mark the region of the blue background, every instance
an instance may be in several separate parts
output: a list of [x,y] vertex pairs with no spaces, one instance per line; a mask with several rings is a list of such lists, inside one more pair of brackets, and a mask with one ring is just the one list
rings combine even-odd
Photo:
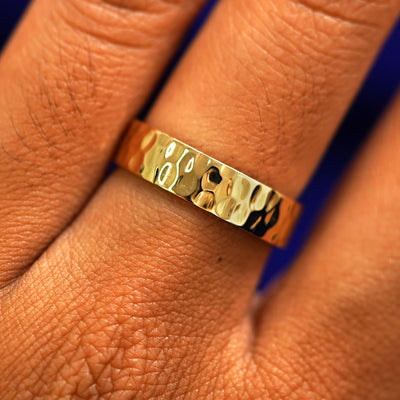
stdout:
[[[292,240],[287,249],[283,250],[274,250],[264,274],[261,284],[264,285],[273,278],[287,266],[302,246],[307,238],[311,229],[315,222],[327,197],[331,193],[347,165],[398,88],[400,83],[400,22],[393,31],[345,119],[320,166],[307,188],[300,199],[304,206],[304,212]],[[28,3],[28,0],[0,0],[0,49],[4,44]],[[172,63],[165,76],[164,81],[173,66],[203,22],[208,13],[212,8],[215,1],[211,1],[200,16],[186,37],[185,42]]]

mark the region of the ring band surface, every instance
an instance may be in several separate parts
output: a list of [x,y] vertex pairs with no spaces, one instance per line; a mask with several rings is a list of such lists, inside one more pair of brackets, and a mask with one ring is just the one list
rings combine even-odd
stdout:
[[300,213],[301,207],[298,203],[263,184],[162,132],[149,126],[135,119],[121,145],[116,157],[116,163],[121,167],[140,176],[144,179],[182,198],[228,222],[256,235],[271,244],[281,247],[286,244]]

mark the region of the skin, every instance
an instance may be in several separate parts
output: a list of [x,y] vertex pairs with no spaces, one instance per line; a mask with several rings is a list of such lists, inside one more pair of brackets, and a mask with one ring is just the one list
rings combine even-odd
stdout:
[[[359,400],[398,400],[400,391],[400,253],[399,240],[400,98],[395,100],[343,181],[302,254],[285,277],[261,299],[254,300],[254,291],[270,248],[256,238],[197,209],[120,169],[100,182],[126,125],[143,107],[191,21],[203,5],[201,0],[35,0],[0,58],[0,391],[2,399],[176,399]],[[400,10],[399,0],[278,0],[262,1],[222,0],[168,82],[146,119],[150,124],[293,197],[298,196],[310,178]]]

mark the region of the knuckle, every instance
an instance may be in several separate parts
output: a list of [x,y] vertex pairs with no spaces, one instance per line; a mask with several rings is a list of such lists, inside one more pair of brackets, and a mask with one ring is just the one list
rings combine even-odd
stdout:
[[[21,64],[24,80],[12,82],[12,89],[4,93],[12,111],[16,93],[21,99],[21,110],[10,112],[10,130],[15,132],[13,144],[5,143],[0,150],[7,158],[31,166],[31,159],[38,159],[32,154],[39,150],[43,155],[43,165],[57,158],[67,159],[71,152],[81,158],[86,157],[81,149],[87,149],[87,143],[91,141],[103,154],[108,151],[104,145],[107,139],[114,139],[111,130],[105,129],[106,140],[99,140],[99,113],[114,112],[112,120],[117,121],[122,125],[133,108],[141,102],[146,89],[145,81],[150,77],[154,67],[143,68],[145,61],[156,55],[156,51],[165,48],[166,38],[179,30],[178,25],[170,22],[178,19],[189,2],[185,0],[120,1],[114,0],[77,0],[65,1],[57,0],[47,12],[50,22],[44,25],[45,34],[38,35],[39,41],[27,42],[29,62]],[[133,82],[137,88],[137,96],[128,109],[127,101],[118,107],[114,98],[121,98],[126,92],[127,82]],[[14,151],[14,143],[20,150]]]
[[[103,129],[102,118],[98,118],[101,113],[113,112],[113,121],[119,121],[121,130],[128,114],[140,104],[146,91],[146,80],[150,78],[154,67],[143,68],[144,63],[163,49],[168,42],[168,35],[174,35],[179,29],[177,24],[171,24],[171,20],[177,20],[188,2],[183,0],[155,0],[146,2],[139,0],[124,1],[102,0],[73,0],[69,1],[57,1],[49,14],[55,28],[51,35],[41,36],[42,46],[32,45],[31,53],[36,55],[30,63],[23,66],[30,71],[23,71],[29,78],[20,83],[17,89],[23,101],[24,109],[24,122],[21,128],[21,115],[11,116],[16,126],[16,137],[23,141],[23,150],[45,150],[53,160],[58,157],[68,158],[71,152],[80,159],[86,157],[82,149],[87,149],[87,143],[91,141],[103,154],[109,151],[103,144],[108,140],[115,140],[111,129],[104,129],[105,140],[99,138],[98,129]],[[132,82],[136,88],[136,98],[127,105],[126,86]],[[21,159],[6,146],[2,147],[8,158]],[[121,98],[125,96],[119,107],[116,100]],[[32,131],[33,135],[26,134],[27,128]],[[11,97],[9,103],[14,104]]]
[[[8,156],[35,167],[40,171],[56,158],[67,159],[72,153],[80,155],[79,150],[85,142],[85,135],[93,135],[89,126],[92,122],[91,115],[99,99],[98,93],[100,89],[96,81],[96,77],[91,60],[90,50],[83,45],[73,49],[71,44],[66,44],[59,38],[54,38],[57,53],[43,51],[29,66],[29,72],[25,81],[15,83],[16,87],[15,91],[21,97],[20,108],[15,110],[10,108],[9,119],[9,128],[11,133],[8,142],[4,144],[3,150]],[[15,98],[7,98],[9,105],[15,103]],[[40,153],[42,157],[38,157],[36,153]]]

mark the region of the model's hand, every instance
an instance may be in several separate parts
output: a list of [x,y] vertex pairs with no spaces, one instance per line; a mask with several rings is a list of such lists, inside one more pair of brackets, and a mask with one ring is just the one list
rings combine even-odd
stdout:
[[[1,57],[0,71],[0,399],[257,399],[398,400],[400,392],[400,178],[400,102],[396,101],[353,166],[308,245],[285,279],[255,307],[252,296],[270,248],[263,242],[120,169],[100,182],[126,124],[144,105],[191,20],[203,4],[198,0],[36,0]],[[399,0],[222,0],[207,24],[164,89],[148,117],[149,123],[294,198],[306,185],[400,10]]]

